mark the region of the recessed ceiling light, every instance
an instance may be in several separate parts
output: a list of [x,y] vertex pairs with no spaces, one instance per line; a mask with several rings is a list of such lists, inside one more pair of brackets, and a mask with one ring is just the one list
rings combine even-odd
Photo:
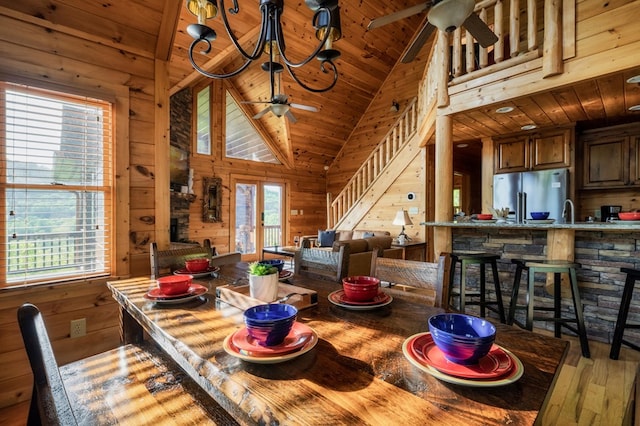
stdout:
[[529,124],[521,127],[522,130],[531,130],[537,128],[537,125],[533,124]]
[[640,75],[635,75],[637,76],[630,77],[630,78],[626,80],[628,84],[629,83],[640,83]]
[[510,106],[505,106],[507,107],[501,107],[497,109],[496,108],[496,113],[498,113],[502,114],[511,112],[515,109],[514,108]]
[[640,105],[634,105],[629,108],[630,111],[640,111]]
[[455,146],[458,148],[465,148],[469,146],[467,143],[462,143]]

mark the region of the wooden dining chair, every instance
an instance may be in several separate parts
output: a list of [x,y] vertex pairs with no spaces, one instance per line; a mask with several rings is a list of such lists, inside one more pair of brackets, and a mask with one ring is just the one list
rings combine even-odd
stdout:
[[171,360],[150,342],[127,345],[58,367],[41,313],[35,305],[26,303],[18,309],[18,321],[27,354],[33,374],[33,389],[27,421],[27,425],[144,424],[171,422],[175,424],[237,424],[229,414],[212,399]]
[[196,258],[207,258],[211,261],[214,252],[209,239],[205,239],[202,246],[194,246],[182,248],[162,250],[158,250],[157,244],[153,241],[150,245],[150,255],[151,277],[153,279],[170,273],[175,270],[183,268],[186,260]]
[[380,279],[387,292],[410,296],[422,299],[431,306],[448,308],[448,294],[451,259],[449,255],[445,253],[440,256],[437,263],[379,257],[375,250],[372,256],[371,276]]
[[348,245],[341,245],[338,251],[333,251],[309,248],[302,248],[297,251],[294,256],[294,270],[296,275],[300,274],[316,278],[324,279],[337,282],[341,282],[343,278],[347,276],[349,264],[350,249]]

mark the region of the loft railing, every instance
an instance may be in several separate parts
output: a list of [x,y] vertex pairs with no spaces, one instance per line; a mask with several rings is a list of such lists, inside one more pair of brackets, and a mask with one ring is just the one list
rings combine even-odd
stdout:
[[331,226],[335,225],[355,204],[364,193],[375,181],[396,154],[416,132],[418,123],[418,113],[416,99],[413,99],[398,120],[363,163],[336,198],[330,201],[329,221]]
[[[450,71],[451,85],[459,84],[512,66],[539,58],[544,52],[545,60],[545,74],[551,75],[560,72],[562,53],[562,40],[558,34],[562,34],[562,2],[546,2],[542,0],[485,0],[476,4],[475,11],[485,23],[489,25],[499,39],[495,44],[487,48],[480,46],[466,29],[459,28],[453,32],[450,44]],[[573,34],[565,34],[565,39],[570,39]]]

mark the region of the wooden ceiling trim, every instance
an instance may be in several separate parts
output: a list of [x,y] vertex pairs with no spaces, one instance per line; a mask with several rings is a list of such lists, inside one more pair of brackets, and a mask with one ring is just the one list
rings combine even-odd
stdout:
[[543,93],[533,96],[533,100],[547,115],[552,120],[554,124],[559,124],[570,123],[571,121],[568,116],[557,101],[553,94],[546,92],[548,93]]
[[596,84],[592,81],[581,83],[574,86],[574,89],[578,99],[585,113],[588,120],[594,120],[600,118],[604,113],[604,107],[601,92]]
[[516,101],[517,109],[520,114],[516,115],[516,126],[519,130],[524,125],[534,123],[541,127],[551,126],[555,124],[543,108],[542,108],[530,98],[521,98]]
[[597,79],[597,86],[601,93],[607,93],[607,96],[603,98],[603,102],[606,118],[610,119],[621,116],[625,114],[624,101],[624,82],[621,75],[619,74]]
[[570,122],[584,121],[587,117],[587,116],[575,92],[572,87],[567,87],[552,91],[553,96],[560,106]]

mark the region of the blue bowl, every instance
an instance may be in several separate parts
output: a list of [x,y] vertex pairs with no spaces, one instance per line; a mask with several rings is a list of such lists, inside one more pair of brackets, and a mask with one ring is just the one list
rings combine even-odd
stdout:
[[278,270],[278,272],[282,272],[285,262],[284,260],[280,259],[274,259],[270,260],[263,260],[258,263],[269,265],[271,266],[275,266]]
[[530,212],[531,218],[534,220],[546,220],[549,216],[550,213],[548,212]]
[[294,306],[286,304],[266,304],[257,306],[247,309],[244,313],[244,321],[249,335],[256,340],[256,343],[262,346],[274,346],[283,342],[285,338],[289,333],[297,317],[297,310]]
[[474,364],[488,353],[494,343],[496,331],[495,326],[485,319],[463,314],[440,314],[430,317],[428,322],[430,331],[434,342],[448,360],[461,364]]

